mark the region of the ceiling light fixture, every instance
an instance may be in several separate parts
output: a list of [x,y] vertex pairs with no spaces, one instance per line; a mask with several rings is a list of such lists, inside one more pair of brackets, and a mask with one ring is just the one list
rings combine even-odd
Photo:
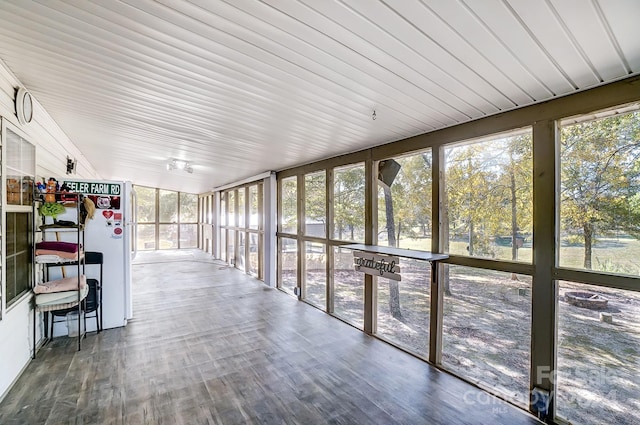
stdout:
[[190,174],[193,173],[193,168],[189,162],[187,161],[172,159],[171,161],[166,164],[166,168],[168,171],[177,170],[181,170],[186,172]]

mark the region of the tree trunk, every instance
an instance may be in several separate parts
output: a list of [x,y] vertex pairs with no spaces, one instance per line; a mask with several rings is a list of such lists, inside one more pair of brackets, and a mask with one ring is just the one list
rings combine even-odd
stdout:
[[583,227],[584,237],[584,243],[585,247],[584,252],[584,269],[592,269],[592,248],[594,228],[592,223],[584,223]]
[[[385,205],[387,228],[388,246],[397,247],[397,243],[395,231],[395,226],[392,195],[389,187],[383,186],[383,188],[385,199]],[[392,317],[398,320],[403,320],[400,305],[400,298],[398,282],[390,279],[388,279],[389,289],[389,307]]]
[[468,241],[468,245],[467,249],[470,256],[473,256],[474,252],[474,239],[473,241],[474,228],[473,221],[470,216],[469,220]]
[[354,225],[350,225],[350,230],[351,240],[354,240],[354,230],[355,226]]
[[[443,197],[443,205],[441,209],[442,230],[441,237],[441,243],[443,248],[443,252],[449,252],[450,248],[449,233],[449,219],[447,195],[446,192]],[[450,288],[449,273],[449,267],[447,264],[443,264],[442,269],[442,278],[444,295],[448,296],[452,295]],[[437,223],[432,224],[432,234],[435,232],[441,230],[437,227]]]
[[[511,223],[512,237],[511,246],[512,260],[515,261],[518,259],[518,248],[519,250],[517,234],[518,229],[517,220],[517,206],[515,173],[512,167],[510,170],[510,181],[511,203]],[[512,273],[511,278],[513,280],[518,280],[516,273]]]
[[389,187],[383,186],[383,188],[385,199],[385,208],[387,225],[387,229],[388,245],[396,248],[395,229],[394,214],[392,196],[391,191]]

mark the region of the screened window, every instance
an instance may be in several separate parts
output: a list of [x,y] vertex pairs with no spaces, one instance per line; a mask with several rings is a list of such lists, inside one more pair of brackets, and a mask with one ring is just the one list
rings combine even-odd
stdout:
[[531,277],[489,270],[460,266],[446,266],[447,289],[443,304],[442,359],[443,366],[465,378],[500,393],[514,403],[526,406],[528,402],[531,330]]
[[159,223],[172,223],[177,222],[178,212],[178,192],[164,190],[160,189],[159,192]]
[[278,278],[278,287],[283,290],[291,294],[293,294],[296,287],[297,287],[298,253],[297,242],[295,239],[285,238],[279,238],[279,250],[280,272]]
[[[236,242],[239,237],[236,227],[238,210],[237,206],[238,198],[238,190],[235,189],[224,192],[223,196],[226,200],[224,207],[226,210],[226,223],[224,226],[224,231],[226,231],[226,238],[225,249],[227,258],[225,259],[228,263],[237,267],[244,266],[237,262],[238,256]],[[241,253],[241,260],[245,253]],[[242,250],[245,247],[241,247]],[[242,187],[241,191],[244,190]]]
[[228,263],[235,266],[237,257],[236,246],[237,231],[233,230],[227,230],[227,253]]
[[226,262],[228,261],[227,250],[227,237],[228,231],[225,229],[221,229],[220,234],[220,257],[219,257],[222,261]]
[[329,206],[333,208],[333,238],[338,240],[355,241],[361,242],[364,241],[364,230],[365,173],[364,164],[357,164],[352,166],[337,168],[334,171],[334,176],[333,203]]
[[178,248],[178,224],[159,224],[158,228],[159,230],[159,249],[167,249]]
[[443,220],[445,229],[449,234],[445,238],[445,252],[458,255],[506,260],[531,262],[533,234],[532,221],[533,206],[532,197],[532,136],[530,128],[514,134],[492,136],[491,138],[459,144],[445,149],[446,172],[445,177],[445,191],[446,197]]
[[297,177],[293,177],[284,179],[281,182],[280,200],[281,202],[280,227],[280,232],[293,234],[297,233]]
[[182,193],[181,191],[179,198],[179,248],[198,248],[198,226],[197,222],[198,202],[198,197],[196,194]]
[[631,407],[640,404],[640,353],[637,348],[640,337],[640,318],[638,314],[640,303],[640,294],[636,292],[607,288],[565,281],[560,281],[559,286],[557,365],[558,370],[556,395],[557,415],[574,423],[640,424],[640,411]]
[[378,166],[378,244],[396,247],[423,250],[428,252],[431,248],[431,192],[432,173],[431,162],[431,150],[415,154],[381,161]]
[[246,227],[245,218],[245,212],[246,207],[245,202],[245,189],[243,188],[239,190],[238,190],[237,194],[238,204],[238,222],[237,226],[242,228]]
[[254,185],[249,187],[249,201],[248,199],[249,207],[249,228],[254,229],[259,229],[260,218],[259,197],[258,185]]
[[361,329],[364,327],[364,281],[362,273],[355,271],[353,265],[353,251],[334,246],[332,273],[333,271],[334,295],[334,314],[344,320]]
[[[377,168],[378,186],[378,224],[377,233],[378,245],[383,245],[427,251],[431,250],[431,203],[432,161],[431,150],[380,161]],[[376,331],[377,335],[423,357],[428,355],[429,296],[430,290],[428,283],[430,272],[428,265],[406,259],[401,259],[402,281],[382,278],[377,278],[377,302]]]
[[156,249],[156,224],[137,224],[137,244],[139,250],[149,250]]
[[246,236],[245,232],[237,232],[238,238],[238,256],[237,260],[236,267],[242,270],[246,270],[246,248],[245,244],[246,240]]
[[32,214],[24,212],[6,212],[6,300],[8,306],[31,288],[32,274],[32,252],[31,248]]
[[304,201],[305,209],[305,236],[325,237],[326,233],[326,175],[325,171],[305,175],[305,197]]
[[248,233],[249,262],[248,272],[255,276],[259,276],[260,272],[260,267],[261,255],[260,257],[262,243],[261,242],[261,236],[257,233]]
[[236,200],[235,191],[231,191],[227,193],[227,200],[228,200],[227,204],[228,212],[227,221],[227,225],[231,227],[236,227]]
[[638,275],[640,271],[639,257],[640,247],[640,110],[576,123],[565,123],[561,128],[561,140],[560,241],[559,254],[560,266],[596,270],[605,272]]
[[262,183],[258,182],[250,185],[238,187],[221,193],[221,215],[226,218],[226,222],[221,225],[221,233],[225,235],[221,239],[222,246],[221,257],[231,264],[242,271],[259,279],[263,278],[264,239],[263,234],[264,230],[262,205],[263,199]]
[[196,194],[185,193],[181,192],[180,195],[180,223],[197,223],[197,219],[198,197]]
[[180,240],[180,248],[198,248],[198,224],[179,224]]
[[4,154],[3,159],[6,165],[6,200],[7,208],[4,215],[6,233],[2,235],[6,243],[6,249],[3,253],[6,259],[6,279],[3,286],[3,293],[7,307],[31,289],[32,279],[32,237],[33,217],[31,211],[33,196],[35,172],[35,146],[24,139],[10,129],[6,127]]
[[399,266],[402,273],[402,280],[398,282],[390,279],[377,278],[377,319],[376,334],[417,355],[424,358],[428,358],[430,296],[430,285],[429,285],[431,270],[429,263],[405,258],[401,258]]
[[302,298],[311,303],[322,309],[325,309],[326,303],[326,290],[327,286],[326,271],[326,245],[321,243],[313,242],[305,242],[305,259],[304,268],[305,272],[304,277],[305,289]]
[[156,189],[147,187],[137,186],[135,188],[137,199],[137,248],[140,250],[156,249],[156,213],[157,209],[156,194]]
[[[558,282],[556,407],[558,417],[578,423],[637,423],[640,419],[637,409],[629,408],[640,403],[637,390],[640,385],[640,357],[637,349],[640,325],[637,319],[640,303],[638,292],[614,288],[622,275],[637,278],[640,268],[637,258],[640,248],[640,113],[637,106],[625,106],[564,120],[560,127],[560,169],[559,200],[560,217],[557,249],[560,271],[570,278]],[[578,279],[587,283],[578,283],[571,278],[579,273]]]
[[163,249],[198,248],[198,195],[140,186],[134,186],[137,197],[137,249],[142,250]]
[[137,217],[138,223],[154,223],[156,220],[156,189],[146,187],[136,186],[135,189],[137,196]]
[[221,226],[225,226],[227,225],[228,207],[227,199],[228,195],[227,193],[222,193],[220,199],[220,222]]
[[6,134],[6,170],[7,174],[6,181],[6,190],[7,204],[12,205],[18,205],[31,206],[33,197],[35,169],[35,146],[22,138],[8,128]]

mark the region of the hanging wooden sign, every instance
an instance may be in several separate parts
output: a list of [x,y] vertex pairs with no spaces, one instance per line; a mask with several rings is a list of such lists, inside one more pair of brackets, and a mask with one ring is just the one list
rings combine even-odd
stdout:
[[386,278],[397,281],[401,281],[399,262],[399,257],[393,256],[383,255],[360,251],[353,251],[354,261],[354,270],[367,274]]

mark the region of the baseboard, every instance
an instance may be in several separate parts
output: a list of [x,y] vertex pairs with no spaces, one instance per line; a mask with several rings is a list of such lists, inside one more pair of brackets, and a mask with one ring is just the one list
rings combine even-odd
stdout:
[[18,374],[11,383],[6,390],[1,396],[0,394],[0,403],[2,403],[3,402],[5,398],[12,389],[22,375],[30,364],[34,357],[30,356],[29,357],[29,358]]

